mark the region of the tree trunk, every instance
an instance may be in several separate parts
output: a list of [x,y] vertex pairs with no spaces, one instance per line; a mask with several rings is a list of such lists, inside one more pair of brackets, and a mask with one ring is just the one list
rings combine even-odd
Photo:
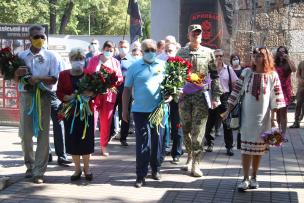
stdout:
[[57,9],[56,4],[57,6],[57,0],[49,0],[50,17],[50,34],[56,34],[56,21],[57,13]]
[[63,15],[61,21],[61,23],[60,27],[59,34],[64,34],[65,30],[66,27],[69,21],[73,8],[75,4],[74,0],[69,0],[69,1],[66,5],[66,7]]

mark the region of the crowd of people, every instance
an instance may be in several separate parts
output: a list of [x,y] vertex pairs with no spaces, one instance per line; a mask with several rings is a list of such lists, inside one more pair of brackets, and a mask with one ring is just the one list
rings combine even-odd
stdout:
[[[48,161],[52,161],[49,143],[49,135],[50,117],[53,121],[54,143],[59,165],[71,164],[66,154],[71,154],[75,169],[70,178],[72,182],[81,178],[82,172],[88,182],[94,178],[90,168],[90,154],[94,153],[95,129],[99,128],[100,138],[100,151],[102,156],[110,156],[107,148],[110,138],[119,132],[121,146],[128,147],[128,133],[134,128],[136,140],[136,176],[135,187],[143,187],[150,166],[153,180],[161,180],[160,169],[166,155],[171,154],[173,164],[180,164],[180,157],[184,154],[183,143],[188,157],[181,169],[187,171],[194,177],[200,177],[204,175],[200,167],[202,151],[213,152],[214,141],[219,134],[222,125],[227,156],[234,156],[234,146],[233,131],[226,122],[227,117],[241,97],[243,101],[241,112],[240,145],[244,179],[238,186],[239,191],[258,188],[257,176],[261,158],[269,148],[259,135],[277,124],[279,129],[285,134],[287,123],[287,108],[292,101],[291,73],[296,71],[296,67],[289,57],[287,48],[283,46],[278,47],[275,57],[264,45],[254,48],[252,55],[252,65],[248,67],[241,67],[241,59],[238,54],[231,54],[229,64],[224,63],[224,51],[220,49],[213,50],[201,45],[202,27],[196,24],[188,26],[188,43],[184,48],[170,35],[157,43],[151,39],[144,39],[141,44],[137,41],[131,44],[125,40],[120,41],[117,47],[112,41],[106,41],[100,49],[98,40],[91,40],[88,54],[81,48],[73,48],[69,54],[71,69],[64,70],[59,56],[44,47],[46,37],[43,26],[35,25],[29,28],[31,47],[27,50],[21,52],[17,55],[24,60],[26,67],[20,67],[15,73],[15,80],[19,81],[20,101],[20,122],[19,133],[24,154],[24,161],[27,168],[25,178],[32,178],[35,183],[43,183]],[[114,70],[118,79],[116,86],[105,94],[95,94],[88,90],[79,95],[88,98],[88,104],[92,110],[92,114],[88,115],[86,122],[82,121],[81,116],[64,118],[63,122],[59,120],[57,115],[63,105],[77,99],[78,82],[86,74],[94,73],[104,66]],[[191,72],[207,76],[211,80],[206,88],[193,90],[189,92],[180,91],[179,101],[173,101],[171,95],[161,98],[161,84],[164,78],[167,58],[178,56],[192,63]],[[28,113],[33,97],[37,96],[35,92],[28,88],[18,79],[28,73],[32,74],[27,83],[33,86],[42,84],[46,91],[40,92],[41,112],[41,129],[37,138],[37,147],[34,155],[33,148],[34,122]],[[297,72],[298,88],[295,121],[291,128],[298,128],[303,117],[304,63],[301,62]],[[167,124],[158,126],[150,125],[149,114],[158,106],[162,100],[168,105],[169,118],[165,117],[162,122]],[[82,104],[76,102],[75,110],[83,108]],[[81,168],[81,156],[84,164]]]

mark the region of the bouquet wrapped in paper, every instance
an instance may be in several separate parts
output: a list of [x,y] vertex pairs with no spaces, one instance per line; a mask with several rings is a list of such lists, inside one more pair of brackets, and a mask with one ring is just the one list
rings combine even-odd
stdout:
[[17,69],[21,66],[25,66],[25,64],[23,60],[21,59],[16,55],[12,53],[11,49],[7,47],[8,48],[1,49],[0,52],[0,67],[1,73],[4,77],[5,80],[10,80],[14,78],[14,74]]
[[[164,78],[160,86],[162,98],[164,99],[169,96],[172,96],[173,100],[178,103],[180,92],[186,81],[189,77],[191,73],[192,64],[189,62],[180,57],[176,56],[177,57],[169,57],[166,64]],[[164,105],[165,104],[164,100],[162,100],[158,107],[150,114],[149,118],[150,124],[152,124],[158,126],[160,125],[162,121],[164,116],[166,113]]]
[[283,143],[288,141],[287,140],[286,137],[282,134],[280,130],[276,128],[272,128],[272,129],[261,134],[261,138],[263,139],[265,143],[270,145],[279,147],[282,146]]

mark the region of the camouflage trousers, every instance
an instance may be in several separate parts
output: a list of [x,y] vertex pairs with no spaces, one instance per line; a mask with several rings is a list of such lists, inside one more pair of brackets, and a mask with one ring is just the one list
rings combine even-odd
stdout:
[[202,150],[202,142],[204,137],[206,124],[208,116],[208,108],[206,100],[204,95],[200,92],[193,94],[189,95],[185,95],[180,99],[179,104],[180,117],[184,136],[184,144],[188,155],[191,154],[194,156],[200,154]]

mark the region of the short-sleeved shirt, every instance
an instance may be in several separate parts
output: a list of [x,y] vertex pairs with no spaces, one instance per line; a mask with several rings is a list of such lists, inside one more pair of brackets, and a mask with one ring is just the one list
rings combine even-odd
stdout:
[[[25,63],[28,68],[29,68],[29,72],[34,76],[51,77],[53,77],[58,78],[60,70],[60,62],[56,56],[52,52],[45,49],[41,49],[38,54],[33,54],[30,49],[27,49],[27,50],[20,52],[18,55]],[[19,84],[19,91],[21,92],[25,92],[24,85],[20,83]],[[45,87],[51,91],[53,85],[50,85],[44,84]]]
[[162,60],[157,59],[151,64],[146,64],[142,58],[129,67],[124,86],[126,87],[133,88],[134,94],[134,100],[132,106],[132,112],[144,112],[148,113],[153,111],[157,107],[161,100],[160,85],[163,80],[165,68],[165,62],[161,61]]

